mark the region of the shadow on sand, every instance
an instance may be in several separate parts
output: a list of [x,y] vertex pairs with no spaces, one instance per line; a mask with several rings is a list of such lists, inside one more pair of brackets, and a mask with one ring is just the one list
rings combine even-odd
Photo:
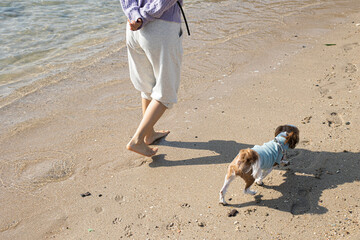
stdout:
[[[279,185],[269,186],[266,185],[266,177],[262,187],[281,192],[281,197],[274,199],[262,200],[262,195],[255,195],[254,201],[227,205],[227,207],[233,207],[240,208],[252,206],[264,206],[282,211],[289,212],[295,215],[299,215],[307,213],[318,214],[325,214],[329,209],[319,205],[321,196],[324,190],[337,188],[338,186],[356,181],[360,181],[359,168],[360,170],[360,153],[346,152],[315,152],[303,149],[289,150],[288,155],[290,161],[290,165],[286,167],[276,167],[274,170],[280,169],[285,171],[284,178],[284,182]],[[200,150],[207,150],[215,152],[220,155],[211,156],[175,161],[169,161],[165,159],[166,155],[162,155],[154,156],[150,167],[165,167],[189,165],[206,165],[230,163],[237,154],[240,149],[252,147],[254,145],[242,144],[232,141],[213,140],[208,142],[182,142],[161,140],[161,145],[169,146],[177,148]],[[221,185],[224,178],[220,179]],[[341,201],[344,196],[339,196]]]

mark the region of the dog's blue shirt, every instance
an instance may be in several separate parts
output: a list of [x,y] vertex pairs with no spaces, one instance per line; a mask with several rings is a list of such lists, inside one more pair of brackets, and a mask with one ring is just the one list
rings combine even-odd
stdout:
[[276,136],[274,140],[268,142],[263,144],[262,146],[256,145],[252,148],[255,151],[259,154],[261,160],[260,163],[260,168],[263,169],[268,169],[272,168],[275,162],[279,164],[284,155],[284,152],[289,148],[288,144],[285,144],[286,139],[285,137],[287,136],[286,132],[282,132]]

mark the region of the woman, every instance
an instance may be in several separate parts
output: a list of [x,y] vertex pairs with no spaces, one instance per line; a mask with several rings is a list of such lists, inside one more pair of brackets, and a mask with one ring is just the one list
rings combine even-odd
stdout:
[[[157,152],[158,148],[151,148],[148,146],[158,139],[167,135],[170,131],[154,131],[153,127],[167,109],[177,102],[177,93],[180,81],[180,70],[182,58],[182,36],[180,7],[177,3],[177,0],[156,0],[152,1],[144,0],[120,0],[124,12],[128,19],[126,34],[126,38],[130,75],[131,80],[135,88],[141,92],[143,117],[133,137],[127,145],[127,149],[145,156],[154,156]],[[182,0],[178,1],[182,5]]]

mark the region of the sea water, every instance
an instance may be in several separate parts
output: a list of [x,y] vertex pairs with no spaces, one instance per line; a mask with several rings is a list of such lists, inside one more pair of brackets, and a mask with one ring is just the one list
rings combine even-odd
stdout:
[[109,42],[113,36],[118,36],[118,42],[123,40],[121,32],[124,30],[123,26],[126,20],[122,12],[119,1],[73,0],[28,0],[24,1],[2,0],[0,3],[0,86],[5,86],[16,83],[23,83],[16,86],[22,86],[25,84],[29,84],[30,76],[32,81],[48,75],[57,71],[65,70],[64,66],[68,63],[85,59],[90,55],[102,50],[102,47],[97,47],[105,42]]
[[[69,71],[69,67],[76,63],[92,61],[91,56],[106,51],[115,44],[124,43],[126,18],[118,0],[28,0],[24,1],[2,0],[0,4],[0,100],[4,100],[15,91],[20,88],[37,84],[43,79],[61,72]],[[331,7],[344,1],[337,0],[331,1],[319,0],[192,0],[184,0],[184,7],[189,23],[192,35],[184,46],[184,55],[201,47],[205,48],[238,36],[246,36],[258,31],[266,31],[271,26],[281,22],[284,17],[304,11],[311,11],[317,8]],[[245,45],[239,47],[248,48]],[[11,104],[11,100],[5,102]]]

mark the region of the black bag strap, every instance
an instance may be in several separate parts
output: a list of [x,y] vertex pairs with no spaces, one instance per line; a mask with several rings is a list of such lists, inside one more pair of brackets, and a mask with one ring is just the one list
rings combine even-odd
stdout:
[[185,24],[187,29],[188,34],[190,37],[190,32],[188,24],[186,19],[185,14],[181,5],[179,1],[177,1],[178,5],[180,8],[182,15],[184,19]]

